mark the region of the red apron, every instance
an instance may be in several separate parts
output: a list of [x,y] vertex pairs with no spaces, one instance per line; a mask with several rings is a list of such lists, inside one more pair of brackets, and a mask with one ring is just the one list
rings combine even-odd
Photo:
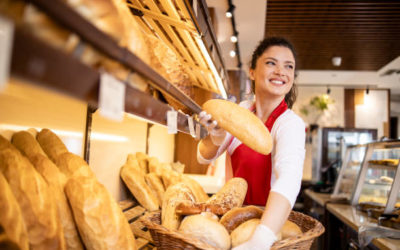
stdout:
[[[271,175],[272,169],[271,154],[263,155],[253,150],[242,143],[236,148],[231,156],[231,163],[234,177],[242,177],[248,182],[248,189],[244,203],[248,205],[254,205],[265,206],[267,201],[271,186]],[[283,100],[275,109],[268,118],[265,125],[271,133],[273,125],[278,117],[287,110],[287,103]],[[255,105],[252,106],[251,111],[255,111]]]

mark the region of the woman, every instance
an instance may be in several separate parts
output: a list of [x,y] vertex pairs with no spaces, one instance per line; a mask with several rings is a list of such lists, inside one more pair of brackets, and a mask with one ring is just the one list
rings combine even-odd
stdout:
[[248,147],[219,127],[209,114],[202,112],[200,116],[200,122],[209,130],[209,136],[200,141],[198,147],[198,159],[200,163],[209,163],[227,150],[226,169],[226,178],[241,177],[247,180],[249,188],[245,200],[245,204],[266,206],[260,223],[249,240],[234,249],[269,249],[276,239],[294,204],[300,189],[305,151],[304,147],[305,141],[305,126],[300,117],[290,110],[296,98],[296,88],[294,84],[296,60],[293,46],[286,39],[273,37],[263,40],[253,53],[250,70],[250,78],[253,82],[255,101],[245,101],[239,104],[253,111],[264,123],[271,133],[273,140],[273,151],[267,156],[259,154]]

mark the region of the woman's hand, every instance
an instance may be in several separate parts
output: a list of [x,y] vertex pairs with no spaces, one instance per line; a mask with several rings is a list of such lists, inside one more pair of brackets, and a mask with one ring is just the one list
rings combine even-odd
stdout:
[[199,115],[199,121],[207,130],[209,134],[213,144],[217,146],[221,145],[223,143],[227,133],[226,132],[225,130],[219,127],[217,121],[213,120],[212,121],[212,116],[204,111],[201,111]]
[[253,234],[249,240],[231,249],[234,250],[269,250],[272,245],[277,239],[277,238],[273,231],[265,225],[263,224],[259,224],[254,231]]

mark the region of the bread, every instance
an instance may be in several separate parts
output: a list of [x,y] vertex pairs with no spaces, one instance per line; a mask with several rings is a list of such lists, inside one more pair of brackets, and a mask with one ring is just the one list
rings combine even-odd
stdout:
[[149,172],[148,170],[147,163],[147,159],[143,160],[144,159],[140,160],[135,156],[137,155],[132,154],[128,154],[126,163],[127,165],[131,165],[135,167],[138,167],[143,174],[147,174]]
[[163,200],[161,214],[161,225],[168,229],[177,230],[179,226],[181,219],[181,215],[177,214],[175,210],[177,205],[182,202],[187,202],[194,203],[195,199],[193,194],[186,184],[182,183],[177,184],[169,187],[166,191],[164,195]]
[[192,235],[198,239],[203,241],[216,248],[221,249],[229,249],[231,244],[229,234],[225,228],[218,222],[205,215],[200,214],[198,215],[193,215],[185,217],[180,226],[179,231]]
[[200,203],[184,202],[180,202],[176,207],[175,212],[180,215],[190,215],[199,214],[205,212],[210,212],[216,215],[223,215],[229,211],[229,208],[217,205],[212,204]]
[[163,194],[164,196],[165,191],[164,186],[160,178],[154,173],[149,173],[145,175],[145,180],[150,189],[152,190],[154,195],[157,197],[158,203],[158,204],[162,204]]
[[45,152],[42,149],[39,144],[36,140],[29,132],[25,131],[19,131],[21,132],[14,133],[11,141],[13,145],[29,159],[37,154],[42,154],[40,155],[46,156]]
[[[23,248],[20,248],[16,242],[11,239],[10,238],[4,231],[4,230],[0,223],[0,249],[9,250],[20,250]],[[26,249],[28,249],[27,247]]]
[[182,181],[186,183],[193,193],[197,202],[201,203],[206,202],[209,198],[209,197],[202,187],[197,181],[193,179],[188,176],[182,175]]
[[184,173],[185,165],[183,164],[178,161],[179,162],[174,162],[170,164],[170,165],[172,169],[173,170],[179,173],[183,173],[182,174]]
[[10,149],[15,151],[19,153],[20,153],[16,147],[15,149],[15,146],[10,143],[11,142],[6,139],[6,138],[1,135],[0,136],[0,151],[6,149]]
[[[23,219],[21,210],[6,180],[2,173],[0,171],[0,225],[3,229],[4,233],[10,241],[14,242],[21,250],[29,250],[29,245],[27,229]],[[1,249],[8,249],[6,248],[0,248]]]
[[255,218],[260,219],[264,211],[260,208],[255,206],[247,206],[245,207],[237,207],[232,209],[221,217],[220,222],[228,231],[230,233],[241,224],[247,221],[248,220],[253,219]]
[[71,206],[75,220],[77,224],[80,234],[85,245],[88,250],[137,249],[135,239],[127,221],[118,205],[106,188],[95,179],[83,176],[73,176],[67,183],[65,187],[65,191]]
[[67,177],[67,179],[71,178],[72,176],[79,175],[84,176],[91,177],[95,178],[95,175],[88,164],[84,161],[82,157],[79,156],[69,152],[67,152],[60,155],[56,158],[56,164],[59,168],[62,173]]
[[140,152],[136,152],[135,156],[138,161],[140,167],[144,172],[145,174],[149,173],[148,168],[148,156],[144,153]]
[[81,241],[72,213],[72,212],[64,192],[64,188],[67,181],[66,177],[58,168],[53,162],[44,155],[39,154],[30,158],[31,163],[33,164],[35,168],[43,177],[48,184],[50,189],[54,196],[57,202],[56,203],[60,220],[63,228],[63,231],[67,249],[84,249],[83,244]]
[[248,186],[246,180],[242,178],[236,177],[227,181],[221,189],[215,194],[207,200],[206,204],[213,204],[222,206],[227,207],[231,209],[235,207],[241,207],[245,198],[247,191]]
[[227,100],[213,99],[205,102],[202,106],[203,110],[212,115],[212,119],[217,121],[219,126],[227,131],[246,145],[257,152],[266,155],[272,151],[272,138],[267,128],[257,116],[247,109]]
[[259,224],[260,223],[260,219],[255,218],[247,221],[238,226],[238,227],[231,232],[231,235],[232,247],[235,247],[249,240],[255,229]]
[[67,148],[58,136],[48,129],[43,129],[37,134],[36,138],[40,145],[43,150],[51,160],[55,163],[56,163],[58,156],[69,151],[68,150]]
[[283,226],[281,230],[282,239],[285,239],[290,237],[294,237],[298,235],[302,234],[302,232],[299,226],[298,226],[294,223],[288,220],[287,220]]
[[19,153],[10,149],[0,150],[0,169],[6,178],[15,197],[21,209],[23,217],[28,233],[30,249],[65,249],[65,244],[62,228],[53,194],[44,180],[37,172],[28,160]]
[[159,204],[157,198],[147,184],[145,180],[144,174],[136,167],[131,166],[126,164],[121,167],[120,174],[122,179],[127,186],[130,191],[140,204],[145,208],[150,211],[158,210]]
[[172,186],[178,183],[183,181],[182,176],[183,175],[172,170],[168,169],[169,164],[161,164],[160,168],[162,169],[161,172],[161,178],[163,182],[165,189],[166,189],[170,186]]

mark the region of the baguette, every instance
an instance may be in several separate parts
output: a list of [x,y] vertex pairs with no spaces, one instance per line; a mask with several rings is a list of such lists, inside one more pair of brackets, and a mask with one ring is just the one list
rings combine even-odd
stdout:
[[12,144],[29,159],[36,155],[36,154],[40,154],[44,156],[46,156],[45,152],[42,149],[39,144],[35,139],[29,132],[25,131],[19,131],[21,132],[14,133],[11,140]]
[[126,164],[129,165],[136,167],[138,167],[143,174],[149,173],[148,172],[147,163],[146,165],[142,163],[141,165],[140,162],[136,155],[132,154],[128,154]]
[[247,191],[247,183],[245,179],[237,177],[235,177],[226,182],[222,188],[215,194],[207,200],[206,204],[212,204],[219,205],[223,207],[227,207],[231,209],[235,207],[241,207],[244,201]]
[[212,115],[212,118],[217,121],[219,126],[231,134],[252,149],[261,154],[268,155],[272,150],[272,138],[268,130],[261,120],[257,116],[247,109],[227,100],[215,99],[206,101],[203,105],[203,110]]
[[149,173],[145,175],[145,178],[146,182],[157,198],[159,204],[163,204],[162,203],[163,196],[165,192],[164,186],[160,178],[154,173]]
[[136,152],[135,156],[138,161],[140,167],[145,174],[149,173],[148,168],[148,156],[145,154],[141,152]]
[[237,207],[232,209],[221,217],[220,222],[228,231],[230,233],[241,224],[251,219],[260,219],[263,213],[262,209],[255,206],[247,206],[245,207]]
[[29,250],[29,245],[27,229],[23,219],[21,210],[5,178],[1,172],[0,173],[0,225],[3,229],[5,234],[9,240],[13,242],[17,245],[19,249],[24,250]]
[[82,157],[79,156],[69,152],[67,152],[60,155],[56,158],[56,164],[59,168],[60,170],[67,178],[68,179],[76,175],[91,177],[95,178],[95,175],[88,164],[84,161]]
[[73,176],[67,183],[65,187],[65,191],[72,208],[73,214],[83,241],[88,250],[137,249],[135,239],[127,221],[118,205],[104,186],[97,181],[96,179],[84,176]]
[[182,176],[181,178],[184,183],[186,183],[193,193],[195,197],[197,203],[201,203],[206,202],[209,198],[209,197],[200,184],[195,180],[187,176],[183,175]]
[[40,145],[43,150],[51,160],[55,163],[56,163],[58,156],[69,151],[68,150],[67,148],[58,136],[50,130],[48,129],[43,129],[37,134],[36,138]]

